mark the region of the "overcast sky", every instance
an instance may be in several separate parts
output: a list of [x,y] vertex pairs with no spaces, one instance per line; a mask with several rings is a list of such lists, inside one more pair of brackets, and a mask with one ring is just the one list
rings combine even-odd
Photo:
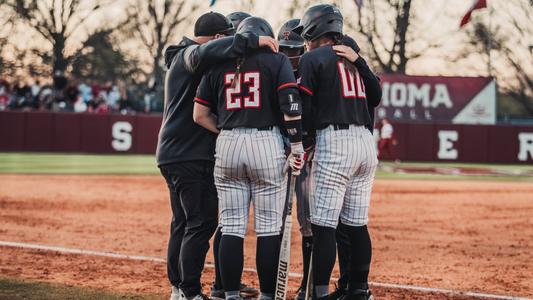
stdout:
[[[418,21],[414,24],[420,37],[420,45],[415,44],[412,46],[421,47],[428,41],[442,41],[442,47],[430,51],[422,58],[412,61],[408,66],[408,73],[424,75],[445,75],[486,76],[486,54],[475,55],[458,65],[451,64],[443,58],[460,48],[465,36],[459,28],[459,23],[463,15],[472,4],[472,0],[414,0],[412,12]],[[268,20],[276,32],[283,22],[291,17],[300,17],[304,11],[297,12],[294,16],[288,15],[288,9],[294,2],[287,0],[218,0],[213,8],[208,6],[210,0],[194,0],[203,6],[199,14],[212,10],[225,14],[238,10],[244,10]],[[87,24],[88,28],[104,22],[113,22],[124,17],[124,8],[129,0],[118,0],[93,19]],[[353,0],[337,0],[335,1],[295,1],[303,6],[307,3],[315,4],[335,2],[341,9],[347,23],[357,23],[357,16]],[[506,3],[506,0],[488,0],[488,4],[492,6],[493,16],[492,20],[493,26],[497,26],[505,18],[499,8]],[[24,44],[31,46],[43,45],[41,41],[28,32],[27,28],[19,29],[18,35],[25,40]],[[474,16],[489,23],[489,9],[475,11]],[[191,35],[193,30],[192,25],[181,29],[180,35]],[[364,54],[367,47],[361,37],[355,34],[356,38],[359,42]],[[78,43],[82,41],[85,35],[82,29],[78,34]],[[533,36],[528,41],[522,42],[529,45],[533,44]],[[353,35],[353,31],[346,26],[346,32]],[[368,5],[368,0],[363,0],[364,5]],[[517,12],[516,16],[520,17],[523,13]],[[525,13],[533,14],[533,10]],[[180,37],[175,37],[177,43]]]

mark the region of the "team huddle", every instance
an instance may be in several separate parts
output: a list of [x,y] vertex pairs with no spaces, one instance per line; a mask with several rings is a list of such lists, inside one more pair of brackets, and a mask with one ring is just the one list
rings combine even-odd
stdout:
[[[371,190],[378,161],[372,135],[375,108],[382,98],[379,80],[359,55],[359,47],[353,39],[343,33],[343,18],[339,9],[331,5],[321,4],[309,8],[301,19],[290,20],[283,25],[275,40],[273,30],[266,20],[241,12],[233,13],[227,16],[212,12],[202,15],[195,24],[195,39],[184,38],[178,45],[166,49],[165,111],[156,154],[159,168],[168,185],[173,215],[168,248],[168,276],[172,286],[171,300],[209,299],[202,291],[200,279],[211,238],[214,234],[215,281],[211,289],[211,298],[239,299],[257,295],[256,291],[241,283],[244,261],[244,241],[252,205],[254,230],[257,236],[256,265],[259,282],[259,300],[285,299],[287,270],[283,266],[284,247],[290,247],[290,236],[283,229],[285,217],[289,220],[293,186],[296,191],[298,221],[302,238],[303,277],[296,299],[373,299],[368,287],[368,276],[371,259],[371,242],[367,227]],[[330,293],[328,286],[338,252],[341,277],[336,290]]]

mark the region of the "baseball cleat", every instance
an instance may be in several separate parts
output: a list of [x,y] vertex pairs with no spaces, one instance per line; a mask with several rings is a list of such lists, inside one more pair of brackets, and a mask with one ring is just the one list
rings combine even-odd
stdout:
[[344,288],[340,287],[336,287],[335,291],[333,293],[329,294],[329,299],[334,300],[335,300],[339,299],[347,294],[347,290]]
[[216,289],[215,285],[214,283],[211,287],[211,291],[210,295],[211,299],[215,299],[216,300],[221,299],[225,299],[225,293],[223,289]]
[[171,291],[170,300],[185,300],[185,296],[180,289],[174,286],[172,286]]
[[250,287],[243,283],[241,283],[240,286],[240,292],[244,299],[245,298],[250,298],[255,297],[259,295],[259,291],[257,289]]
[[374,298],[370,290],[363,290],[359,289],[352,292],[350,292],[341,297],[340,300],[374,300]]

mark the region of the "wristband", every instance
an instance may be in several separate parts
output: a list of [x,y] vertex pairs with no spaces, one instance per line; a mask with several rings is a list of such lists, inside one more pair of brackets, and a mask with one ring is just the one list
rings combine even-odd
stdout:
[[290,143],[298,143],[302,142],[302,123],[301,119],[297,119],[299,120],[295,120],[285,121],[285,125]]

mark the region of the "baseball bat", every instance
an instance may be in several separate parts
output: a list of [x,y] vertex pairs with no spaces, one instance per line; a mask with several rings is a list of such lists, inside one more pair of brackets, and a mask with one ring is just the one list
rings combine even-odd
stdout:
[[305,298],[303,299],[307,300],[312,299],[313,289],[313,267],[312,269],[313,261],[313,256],[311,251],[311,255],[309,264],[309,268],[306,286]]
[[290,178],[289,189],[287,204],[287,210],[285,219],[284,224],[283,234],[281,244],[279,256],[277,276],[275,296],[275,300],[286,300],[288,285],[288,280],[290,261],[291,236],[292,224],[292,200],[294,195],[296,176],[289,173]]

